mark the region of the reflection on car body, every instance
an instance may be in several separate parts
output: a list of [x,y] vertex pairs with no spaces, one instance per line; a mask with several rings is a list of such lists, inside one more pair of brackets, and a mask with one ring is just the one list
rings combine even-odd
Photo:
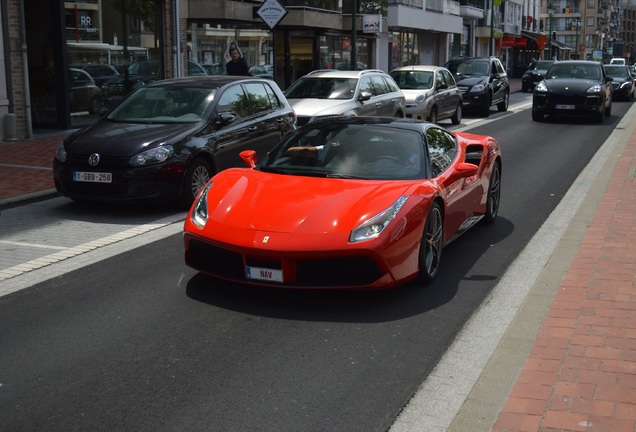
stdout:
[[432,281],[440,269],[443,246],[480,221],[493,222],[498,214],[502,161],[498,142],[491,137],[450,132],[434,124],[406,119],[367,117],[338,117],[310,122],[289,135],[262,159],[249,149],[240,154],[248,167],[228,169],[218,174],[206,185],[191,208],[184,225],[185,262],[191,268],[216,277],[243,283],[273,287],[323,289],[327,288],[386,289],[418,277],[423,284]]

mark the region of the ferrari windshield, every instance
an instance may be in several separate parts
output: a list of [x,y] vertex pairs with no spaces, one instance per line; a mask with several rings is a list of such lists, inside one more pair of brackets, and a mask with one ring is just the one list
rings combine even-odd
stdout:
[[319,126],[311,127],[311,123],[293,133],[282,143],[270,152],[258,167],[259,170],[285,174],[345,178],[399,180],[423,178],[425,157],[422,136],[415,131],[387,125],[349,124],[327,123],[322,122]]
[[216,89],[196,87],[192,88],[184,87],[143,87],[136,91],[114,108],[106,119],[119,122],[152,124],[179,123],[195,123],[201,121],[208,107],[212,103]]
[[315,78],[305,77],[296,81],[285,93],[286,98],[291,99],[309,98],[320,99],[325,99],[348,100],[353,98],[358,80],[357,78]]
[[433,71],[391,71],[391,76],[402,90],[427,90],[432,88],[433,84]]

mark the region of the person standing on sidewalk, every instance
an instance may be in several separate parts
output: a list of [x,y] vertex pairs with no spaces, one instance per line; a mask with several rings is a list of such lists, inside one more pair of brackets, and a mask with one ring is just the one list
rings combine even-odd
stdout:
[[240,56],[238,49],[236,45],[232,45],[229,51],[231,59],[226,65],[226,71],[228,75],[249,76],[249,68],[244,58]]

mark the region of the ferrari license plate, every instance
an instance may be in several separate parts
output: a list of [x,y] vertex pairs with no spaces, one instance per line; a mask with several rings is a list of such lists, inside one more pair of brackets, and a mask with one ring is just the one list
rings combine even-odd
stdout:
[[573,105],[556,105],[556,109],[565,110],[574,110],[575,108],[575,106]]
[[277,282],[283,282],[283,274],[282,270],[247,266],[245,269],[247,279],[258,280],[263,280]]
[[98,172],[73,172],[73,181],[80,182],[110,183],[112,183],[112,173]]

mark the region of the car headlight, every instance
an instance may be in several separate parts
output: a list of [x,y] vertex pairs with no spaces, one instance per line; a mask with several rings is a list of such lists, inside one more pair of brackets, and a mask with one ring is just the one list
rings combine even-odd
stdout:
[[624,88],[629,87],[633,84],[630,82],[625,82],[620,85],[620,88]]
[[65,149],[64,142],[62,142],[58,147],[55,156],[56,159],[61,162],[65,162],[67,158],[67,154]]
[[197,226],[199,229],[203,229],[208,219],[208,190],[212,187],[213,183],[209,181],[198,197],[194,204],[193,209],[191,216],[191,220],[195,226]]
[[174,152],[173,147],[169,145],[165,145],[152,148],[142,152],[134,156],[130,159],[129,163],[134,166],[142,166],[164,162],[172,156]]
[[546,85],[544,81],[542,81],[538,83],[535,88],[535,92],[547,92],[548,90]]
[[603,91],[603,87],[599,84],[596,84],[588,89],[587,92],[588,93],[600,93]]
[[407,200],[409,196],[402,196],[396,201],[390,207],[369,219],[351,231],[349,241],[352,243],[373,239],[378,237],[393,219]]
[[422,103],[427,98],[428,94],[427,92],[423,92],[423,93],[418,94],[415,99],[415,102],[418,104]]
[[473,86],[471,90],[471,92],[479,93],[484,92],[485,88],[486,88],[484,84],[478,84],[474,86]]

